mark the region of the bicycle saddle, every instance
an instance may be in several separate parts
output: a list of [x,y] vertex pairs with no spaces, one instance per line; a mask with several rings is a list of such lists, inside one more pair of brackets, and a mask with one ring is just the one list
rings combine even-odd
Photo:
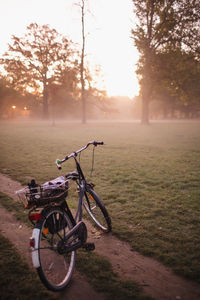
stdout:
[[75,172],[68,173],[65,175],[66,179],[70,179],[75,180],[79,178],[79,176],[78,172],[74,171]]

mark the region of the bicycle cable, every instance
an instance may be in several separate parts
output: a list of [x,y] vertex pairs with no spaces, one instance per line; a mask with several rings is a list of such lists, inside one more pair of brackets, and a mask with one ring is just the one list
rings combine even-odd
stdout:
[[94,170],[94,157],[95,145],[93,148],[92,161],[92,165],[90,175],[91,178],[92,176],[92,174]]
[[[94,156],[95,146],[93,147],[92,160],[92,165],[90,173],[90,179],[92,176],[92,174],[94,170]],[[81,160],[81,151],[79,154],[79,164]]]
[[80,165],[81,155],[81,151],[79,154],[79,163]]

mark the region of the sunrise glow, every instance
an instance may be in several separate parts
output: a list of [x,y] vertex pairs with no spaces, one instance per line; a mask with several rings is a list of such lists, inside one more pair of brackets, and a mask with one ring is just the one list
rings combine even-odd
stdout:
[[[86,24],[86,58],[92,70],[96,66],[100,66],[101,70],[101,76],[98,80],[97,86],[100,88],[106,89],[109,96],[120,95],[132,97],[138,93],[139,88],[135,72],[138,55],[131,38],[131,26],[133,21],[132,4],[130,0],[88,0],[88,7],[85,20]],[[17,0],[9,0],[1,2],[0,19],[0,24],[3,29],[1,35],[0,54],[7,50],[7,45],[12,35],[21,36],[25,33],[27,26],[31,23],[35,22],[41,25],[48,24],[59,32],[66,35],[73,41],[80,44],[81,42],[81,31],[80,8],[76,4],[79,0],[61,0],[57,1],[53,0]]]

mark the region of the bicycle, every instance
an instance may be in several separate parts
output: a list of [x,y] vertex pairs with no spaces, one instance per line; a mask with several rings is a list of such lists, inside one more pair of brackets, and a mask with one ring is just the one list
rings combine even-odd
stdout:
[[[111,219],[103,203],[99,197],[94,191],[94,184],[87,182],[77,157],[79,154],[91,145],[95,147],[105,143],[93,141],[62,159],[57,159],[56,162],[58,169],[61,169],[61,164],[71,158],[75,160],[76,171],[67,174],[65,178],[62,176],[38,186],[34,180],[26,187],[21,190],[16,192],[29,210],[29,219],[34,226],[30,242],[30,246],[33,266],[35,267],[42,282],[50,290],[55,291],[59,291],[65,288],[69,283],[72,277],[75,265],[76,250],[82,247],[90,252],[95,249],[94,243],[87,243],[87,229],[86,224],[82,221],[83,213],[83,206],[98,228],[105,232],[111,232]],[[76,181],[79,197],[78,206],[74,217],[70,209],[66,200],[68,195],[69,183],[70,180]],[[94,159],[94,148],[93,150],[93,161]]]

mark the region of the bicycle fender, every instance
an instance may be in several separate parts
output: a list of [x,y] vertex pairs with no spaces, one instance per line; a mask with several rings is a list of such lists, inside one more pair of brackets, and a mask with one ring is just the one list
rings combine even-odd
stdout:
[[39,240],[40,230],[38,228],[34,228],[32,234],[31,240],[34,240],[34,247],[31,247],[32,261],[34,267],[36,268],[40,267],[39,252],[38,254]]

